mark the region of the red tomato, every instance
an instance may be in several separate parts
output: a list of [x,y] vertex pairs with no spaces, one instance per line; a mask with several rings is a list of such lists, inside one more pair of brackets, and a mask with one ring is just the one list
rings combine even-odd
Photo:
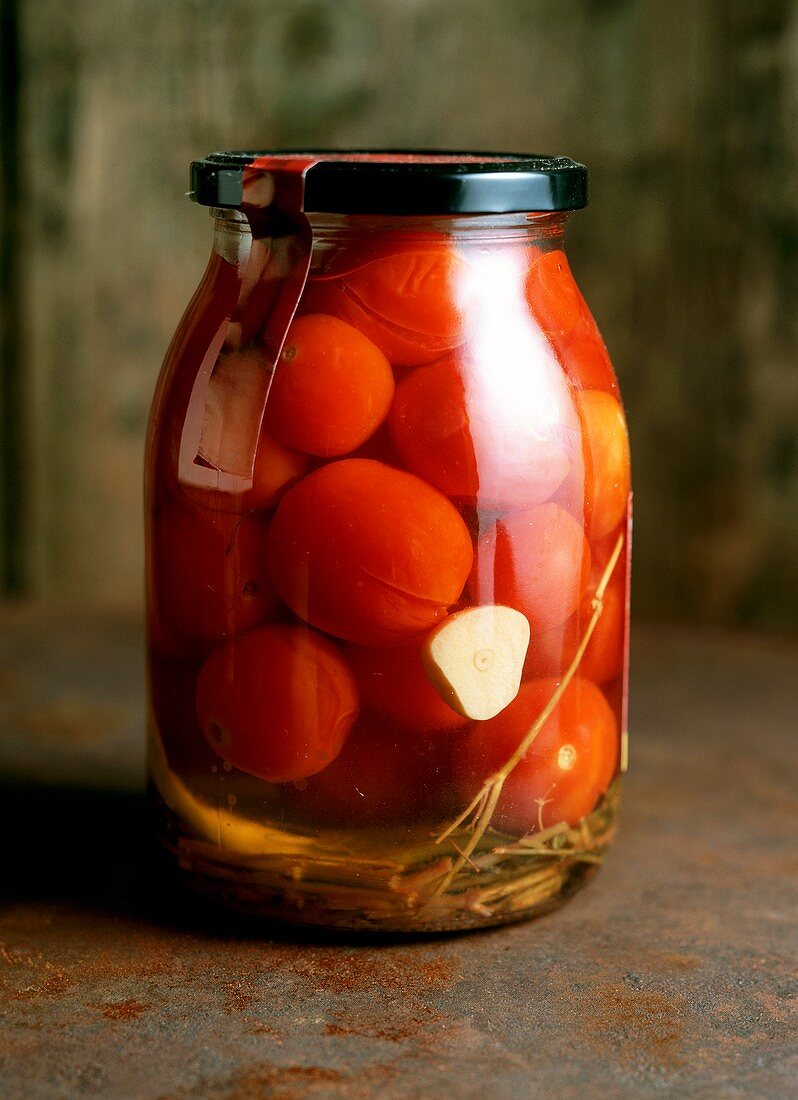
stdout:
[[[618,753],[618,730],[614,714],[600,690],[586,679],[574,678],[527,752],[505,782],[492,819],[495,829],[520,836],[564,822],[574,825],[592,810],[611,782],[616,769]],[[559,680],[552,678],[523,683],[517,698],[495,718],[477,724],[464,738],[457,765],[462,799],[471,800],[485,781],[505,764],[517,749],[556,690]]]
[[482,507],[500,508],[540,503],[552,495],[566,477],[571,461],[562,441],[545,438],[532,422],[518,397],[511,401],[491,391],[491,378],[479,378],[452,355],[431,365],[415,369],[399,384],[389,418],[392,441],[404,465],[451,497],[477,497]]
[[346,290],[358,303],[390,324],[423,335],[445,340],[450,348],[463,339],[464,317],[458,297],[467,269],[466,263],[450,246],[443,244],[389,253],[349,273],[345,278]]
[[421,664],[419,642],[414,642],[409,645],[388,649],[376,649],[351,645],[347,646],[346,652],[357,682],[363,707],[371,709],[401,728],[414,732],[452,729],[464,726],[469,721],[447,705],[429,681]]
[[223,512],[238,513],[269,509],[277,503],[286,490],[303,476],[310,462],[310,455],[285,447],[262,430],[255,456],[252,487],[244,492],[239,494],[181,484],[180,489],[187,500],[199,506]]
[[341,258],[335,268],[342,272],[339,278],[317,280],[308,286],[301,306],[302,312],[312,309],[331,313],[353,324],[379,347],[393,364],[409,366],[429,362],[463,342],[471,294],[468,262],[442,237],[435,240],[410,240],[382,241],[380,253],[373,248],[350,263]]
[[565,253],[560,249],[540,254],[531,264],[526,282],[527,299],[539,325],[550,337],[561,338],[572,331],[587,307],[574,279]]
[[[566,623],[535,635],[531,641],[524,668],[524,679],[561,675],[570,666],[593,614],[593,598],[615,544],[614,538],[593,548],[593,561],[588,589],[579,608]],[[617,563],[605,593],[602,613],[579,666],[579,675],[601,685],[620,675],[623,667],[626,612],[626,586],[624,565],[622,560]]]
[[325,465],[308,476],[284,496],[272,522],[269,541],[270,570],[278,591],[294,612],[320,629],[359,644],[382,646],[399,645],[436,624],[461,594],[471,566],[474,550],[461,516],[444,496],[416,477],[373,460],[352,458]]
[[325,313],[342,319],[355,327],[378,347],[393,365],[414,366],[430,362],[438,358],[453,346],[447,338],[435,337],[409,331],[391,324],[383,318],[366,309],[361,303],[348,293],[343,278],[329,281],[308,284],[300,304],[300,314]]
[[602,685],[602,692],[605,696],[615,716],[620,728],[623,729],[623,718],[625,698],[625,682],[622,674],[607,683]]
[[608,353],[588,306],[575,282],[564,251],[556,250],[541,255],[531,265],[526,283],[527,300],[539,325],[547,334],[571,381],[580,388],[600,389],[612,392],[617,392],[617,382]]
[[156,520],[155,543],[158,555],[155,564],[156,615],[175,633],[188,638],[213,641],[232,636],[263,622],[276,612],[278,601],[268,571],[266,557],[268,522],[259,512],[240,516],[196,508],[180,501],[168,502]]
[[[582,674],[597,684],[603,685],[622,673],[624,658],[624,643],[626,624],[626,588],[622,572],[617,579],[610,583],[604,595],[603,609],[595,631],[586,649],[581,668]],[[586,626],[589,619],[585,619]]]
[[274,376],[266,407],[265,424],[268,430],[286,446],[321,457],[334,457],[353,451],[369,438],[386,416],[394,394],[394,380],[390,365],[381,351],[367,338],[345,321],[325,314],[309,314],[297,318],[290,327]]
[[556,344],[556,349],[568,376],[575,386],[581,389],[601,390],[618,395],[617,379],[605,344],[591,315],[587,313],[580,320],[574,329],[565,340]]
[[358,712],[357,688],[345,658],[332,643],[304,627],[268,626],[250,632],[214,650],[199,675],[196,700],[197,715],[206,738],[220,756],[238,769],[270,782],[283,782],[307,777],[330,765],[340,751]]
[[532,645],[537,633],[565,622],[575,611],[582,599],[590,574],[590,549],[582,528],[570,514],[556,504],[546,503],[534,508],[500,517],[479,541],[468,589],[470,600],[479,605],[496,603],[516,608],[528,617],[532,633]]
[[410,738],[386,729],[374,718],[362,717],[356,725],[338,757],[332,765],[315,775],[299,788],[284,787],[284,799],[299,815],[317,822],[344,827],[398,823],[409,825],[414,820],[428,815],[443,804],[451,784],[448,765],[449,753],[444,735],[420,735]]
[[576,394],[577,407],[584,427],[586,469],[585,508],[591,539],[601,539],[614,530],[626,515],[630,488],[630,452],[625,417],[620,403],[611,395],[602,391],[586,390]]

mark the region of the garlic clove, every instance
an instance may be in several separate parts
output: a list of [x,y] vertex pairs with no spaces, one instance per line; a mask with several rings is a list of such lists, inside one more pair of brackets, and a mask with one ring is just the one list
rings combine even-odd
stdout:
[[490,605],[464,609],[446,618],[427,638],[422,648],[421,657],[426,675],[444,701],[459,714],[477,720],[487,720],[501,712],[517,695],[530,638],[530,626],[525,616],[513,608],[497,605]]

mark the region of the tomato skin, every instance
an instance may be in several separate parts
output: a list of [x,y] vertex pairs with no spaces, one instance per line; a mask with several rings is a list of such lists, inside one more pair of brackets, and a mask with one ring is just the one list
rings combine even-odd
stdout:
[[616,678],[601,685],[601,689],[607,700],[615,716],[620,728],[623,729],[623,717],[625,709],[626,687],[623,670]]
[[266,408],[265,425],[275,438],[292,449],[327,458],[340,456],[357,448],[369,438],[386,416],[394,394],[394,380],[389,362],[373,342],[349,324],[333,316],[318,313],[299,316],[290,327],[274,374]]
[[564,252],[558,249],[541,254],[532,260],[526,280],[526,297],[535,319],[546,334],[571,381],[579,388],[603,390],[617,393],[617,380],[605,345],[587,304],[576,283]]
[[608,393],[595,390],[587,390],[576,394],[577,407],[583,424],[586,473],[585,496],[585,509],[590,537],[594,539],[604,538],[618,526],[626,515],[630,486],[630,453],[625,417],[619,401]]
[[576,326],[587,307],[574,279],[565,253],[559,249],[539,254],[531,263],[526,281],[526,294],[528,303],[540,326],[549,336],[560,339],[567,336]]
[[286,494],[275,513],[269,536],[269,560],[272,577],[278,592],[295,613],[318,628],[357,644],[380,646],[400,645],[434,625],[460,597],[471,566],[474,551],[464,523],[454,506],[436,490],[414,476],[374,460],[349,458],[320,467]]
[[338,277],[310,280],[300,304],[300,313],[312,311],[328,313],[350,323],[377,345],[394,366],[414,366],[430,362],[464,342],[471,291],[468,277],[470,266],[442,236],[429,235],[428,239],[383,241],[357,253],[343,255],[334,267]]
[[[587,589],[579,608],[564,624],[536,634],[530,645],[524,667],[524,679],[533,679],[561,674],[570,666],[593,614],[593,598],[614,549],[615,538],[592,545],[592,567]],[[622,558],[616,565],[604,595],[603,608],[595,629],[582,657],[578,671],[581,676],[597,684],[603,685],[621,674],[624,657],[624,636],[626,624],[626,583]]]
[[502,508],[540,503],[552,495],[567,475],[572,461],[562,443],[541,437],[518,411],[519,406],[491,400],[465,365],[453,355],[413,371],[400,382],[388,421],[392,440],[404,466],[453,498],[477,498],[483,507]]
[[278,783],[305,778],[328,766],[339,753],[358,714],[357,687],[346,660],[331,642],[303,627],[278,625],[258,628],[215,649],[202,668],[197,682],[196,712],[205,737],[220,756],[238,769],[270,782]]
[[407,736],[387,728],[376,718],[364,715],[359,719],[339,756],[330,766],[313,776],[299,789],[289,786],[283,788],[283,800],[299,816],[314,822],[345,827],[400,823],[407,826],[443,807],[448,810],[447,797],[451,780],[449,767],[452,751],[445,734]]
[[451,348],[463,338],[465,317],[458,301],[458,291],[468,265],[448,244],[389,252],[350,272],[345,278],[346,291],[368,310],[381,317],[389,324],[428,336],[445,340]]
[[591,315],[587,312],[580,320],[569,336],[558,345],[557,350],[568,377],[577,388],[585,390],[599,390],[618,395],[618,384],[616,375],[604,341]]
[[[562,697],[521,761],[505,780],[492,820],[493,828],[518,836],[564,822],[574,826],[593,809],[615,774],[618,751],[618,728],[613,712],[600,690],[589,681],[575,677],[564,691]],[[463,800],[471,800],[486,781],[512,756],[555,692],[559,681],[553,678],[523,683],[518,696],[504,711],[489,721],[477,723],[464,739],[457,765],[459,786]]]
[[575,612],[584,594],[590,575],[590,548],[581,526],[567,511],[552,502],[499,517],[478,542],[474,565],[468,586],[469,600],[478,605],[496,603],[515,608],[525,614],[531,624],[533,646],[537,633],[561,625]]
[[276,613],[279,602],[269,575],[266,560],[268,519],[256,511],[243,516],[193,507],[184,501],[169,501],[155,518],[159,554],[155,566],[158,619],[176,635],[206,642],[214,642],[254,627]]
[[420,657],[421,647],[417,641],[407,645],[389,649],[379,649],[350,645],[345,649],[358,685],[362,706],[373,711],[402,729],[412,732],[458,729],[466,725],[468,720],[449,707],[434,688],[424,672]]
[[435,360],[455,346],[449,339],[421,334],[392,325],[383,318],[367,309],[347,292],[344,280],[308,284],[300,304],[300,313],[323,313],[331,315],[349,323],[375,344],[393,366],[418,366]]

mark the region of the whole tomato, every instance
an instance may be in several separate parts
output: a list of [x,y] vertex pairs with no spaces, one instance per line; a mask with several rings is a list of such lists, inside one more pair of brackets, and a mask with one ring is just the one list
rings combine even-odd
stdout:
[[273,783],[305,778],[327,767],[339,754],[359,710],[356,684],[345,658],[332,643],[307,628],[277,625],[255,629],[214,650],[199,673],[196,696],[197,717],[208,742],[222,758],[240,770]]
[[578,389],[602,390],[618,396],[618,384],[616,375],[604,341],[591,314],[586,312],[568,336],[561,341],[556,341],[556,349],[568,377]]
[[578,388],[595,389],[617,392],[617,380],[606,348],[588,306],[573,277],[567,258],[562,250],[556,249],[533,257],[526,280],[526,297],[535,319],[548,338],[570,379]]
[[471,287],[468,261],[440,234],[416,238],[384,238],[362,250],[342,250],[325,272],[336,277],[311,280],[303,296],[299,311],[329,313],[350,323],[377,345],[393,365],[411,366],[430,362],[463,342],[469,311]]
[[[570,665],[585,634],[594,612],[593,601],[596,589],[601,580],[615,545],[615,536],[592,546],[592,568],[586,593],[577,611],[563,624],[536,634],[529,647],[524,667],[524,679],[532,679],[547,676],[561,675]],[[623,669],[626,610],[626,574],[622,557],[617,563],[604,594],[602,611],[580,662],[579,674],[595,683],[603,685],[620,675]]]
[[321,630],[361,645],[388,646],[403,644],[438,622],[461,595],[473,558],[472,544],[462,518],[448,499],[417,477],[374,460],[349,458],[320,467],[288,492],[277,508],[269,535],[269,559],[273,582],[282,598],[296,614]]
[[477,499],[482,507],[500,509],[541,503],[550,497],[564,480],[572,463],[566,447],[552,425],[537,427],[518,386],[511,400],[507,400],[505,380],[497,376],[495,388],[486,373],[474,371],[463,358],[450,355],[433,364],[417,368],[400,382],[388,421],[393,444],[404,465],[451,497]]
[[[562,697],[526,753],[504,782],[492,819],[494,829],[520,836],[564,822],[573,826],[593,809],[615,774],[618,756],[618,729],[614,713],[601,691],[592,683],[576,676],[564,691]],[[524,683],[516,699],[495,718],[475,724],[465,737],[456,763],[463,801],[473,798],[485,782],[507,762],[527,735],[560,683],[553,677]]]
[[589,544],[580,525],[569,512],[553,503],[546,503],[530,509],[507,514],[496,519],[477,543],[474,564],[468,586],[468,600],[478,605],[499,604],[515,608],[528,617],[532,633],[532,646],[538,633],[558,626],[570,618],[580,604],[589,580],[591,559]]
[[369,438],[386,416],[394,394],[393,373],[386,357],[370,340],[351,325],[333,316],[318,313],[299,316],[290,327],[274,375],[266,407],[265,426],[274,437],[292,449],[327,458],[343,455],[357,448]]
[[583,422],[586,475],[585,488],[585,511],[590,538],[602,539],[617,527],[626,515],[630,488],[630,456],[628,435],[624,413],[620,402],[610,394],[599,390],[586,390],[576,394],[577,407]]
[[526,286],[527,299],[540,326],[551,337],[558,339],[568,336],[576,326],[587,307],[574,279],[565,253],[558,249],[541,253],[533,259],[528,272]]

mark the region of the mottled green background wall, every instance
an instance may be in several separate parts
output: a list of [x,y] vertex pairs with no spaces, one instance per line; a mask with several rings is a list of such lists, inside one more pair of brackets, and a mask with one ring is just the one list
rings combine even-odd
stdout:
[[[7,495],[5,565],[11,583],[39,595],[135,605],[141,592],[140,471],[147,406],[165,346],[204,265],[211,230],[208,215],[183,199],[190,157],[216,148],[290,145],[492,147],[571,154],[592,169],[592,203],[571,225],[572,261],[614,354],[631,416],[637,495],[635,606],[639,615],[798,628],[798,196],[798,9],[786,0],[172,0],[4,0],[3,278],[6,285],[3,386],[4,455],[21,492]],[[18,80],[14,77],[12,21],[18,20]],[[7,213],[19,189],[12,234]]]

